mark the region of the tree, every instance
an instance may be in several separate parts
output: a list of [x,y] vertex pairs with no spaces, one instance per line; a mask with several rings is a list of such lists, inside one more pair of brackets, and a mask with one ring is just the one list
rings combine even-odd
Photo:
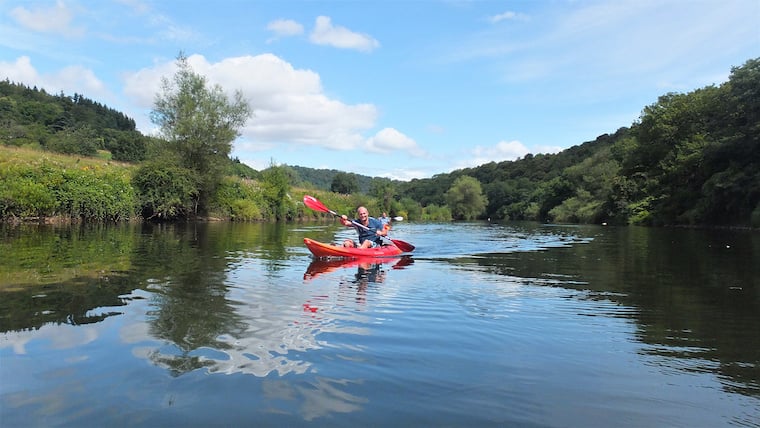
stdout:
[[488,201],[482,190],[480,182],[471,176],[463,175],[455,180],[450,189],[446,192],[445,197],[448,205],[451,210],[452,216],[456,219],[470,220],[478,216],[485,210]]
[[193,71],[185,55],[181,52],[176,60],[177,70],[172,80],[162,77],[162,92],[157,94],[151,114],[151,121],[159,126],[162,135],[167,141],[171,150],[177,153],[182,166],[193,171],[200,180],[198,192],[198,210],[205,213],[212,195],[220,183],[227,165],[233,142],[240,134],[239,130],[253,113],[240,91],[235,91],[233,99],[229,100],[220,85],[209,86],[205,77],[197,74]]
[[56,134],[54,138],[48,143],[47,148],[52,151],[60,153],[88,156],[92,156],[96,155],[100,145],[101,138],[94,129],[87,125],[74,129],[67,129]]
[[109,129],[101,131],[106,135],[105,148],[110,151],[114,160],[128,162],[139,162],[144,160],[146,156],[146,138],[141,135],[138,131],[124,131]]
[[170,159],[157,159],[147,162],[139,168],[133,179],[133,184],[137,191],[141,205],[140,210],[143,218],[151,220],[173,220],[187,216],[189,212],[196,210],[194,205],[197,200],[197,183],[199,179],[192,170],[178,166]]
[[290,197],[288,193],[290,189],[289,178],[285,167],[275,165],[273,161],[269,168],[262,172],[262,188],[265,201],[268,206],[269,211],[276,220],[283,220],[287,219],[288,213],[288,201]]
[[342,172],[338,172],[333,179],[331,185],[331,191],[337,193],[346,194],[350,194],[355,192],[359,190],[359,187],[356,175],[351,173]]
[[373,178],[370,183],[370,194],[378,199],[380,207],[384,212],[391,212],[392,205],[396,192],[394,184],[390,179],[384,178]]

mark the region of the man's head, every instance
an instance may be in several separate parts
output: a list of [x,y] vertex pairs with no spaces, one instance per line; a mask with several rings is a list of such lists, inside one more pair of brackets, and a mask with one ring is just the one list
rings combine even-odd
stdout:
[[368,212],[368,211],[365,206],[360,206],[357,210],[357,214],[359,219],[363,221],[369,217]]

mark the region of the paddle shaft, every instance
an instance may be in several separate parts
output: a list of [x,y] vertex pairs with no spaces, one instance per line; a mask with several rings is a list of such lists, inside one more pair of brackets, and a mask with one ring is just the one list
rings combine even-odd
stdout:
[[[366,230],[371,230],[370,228],[357,221],[353,219],[349,221],[354,225],[362,228]],[[393,240],[384,235],[376,235],[391,242],[394,246],[398,246]],[[337,216],[341,218],[342,220],[342,216],[338,215],[335,213],[331,211],[332,214]]]
[[[399,247],[402,251],[409,252],[413,251],[414,246],[403,241],[391,239],[386,236],[382,235],[377,235],[384,239],[391,242],[395,246]],[[370,230],[370,228],[354,220],[351,220],[351,223],[366,230]]]

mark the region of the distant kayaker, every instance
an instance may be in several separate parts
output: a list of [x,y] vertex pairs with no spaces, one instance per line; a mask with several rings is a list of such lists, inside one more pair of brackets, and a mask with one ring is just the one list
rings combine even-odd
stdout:
[[386,212],[383,212],[382,216],[379,219],[383,225],[386,230],[390,229],[391,225],[391,220],[388,216]]
[[[357,230],[359,237],[359,248],[370,248],[377,247],[382,245],[382,236],[387,236],[387,230],[381,221],[373,217],[369,216],[367,208],[361,205],[357,210],[358,219],[349,220],[346,215],[341,215],[341,221],[344,226],[353,227]],[[349,239],[343,242],[343,246],[348,247],[355,247],[354,241]],[[360,223],[363,227],[356,225]]]

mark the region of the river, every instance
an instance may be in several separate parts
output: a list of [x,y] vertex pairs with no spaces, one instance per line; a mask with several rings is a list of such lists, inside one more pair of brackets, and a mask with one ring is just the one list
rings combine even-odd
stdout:
[[369,263],[315,262],[303,245],[303,237],[336,243],[354,233],[334,223],[270,224],[200,223],[166,225],[32,226],[0,227],[0,427],[200,426],[356,426],[685,427],[760,427],[760,233],[745,231],[556,225],[529,223],[395,223],[391,236],[416,245],[412,255]]

